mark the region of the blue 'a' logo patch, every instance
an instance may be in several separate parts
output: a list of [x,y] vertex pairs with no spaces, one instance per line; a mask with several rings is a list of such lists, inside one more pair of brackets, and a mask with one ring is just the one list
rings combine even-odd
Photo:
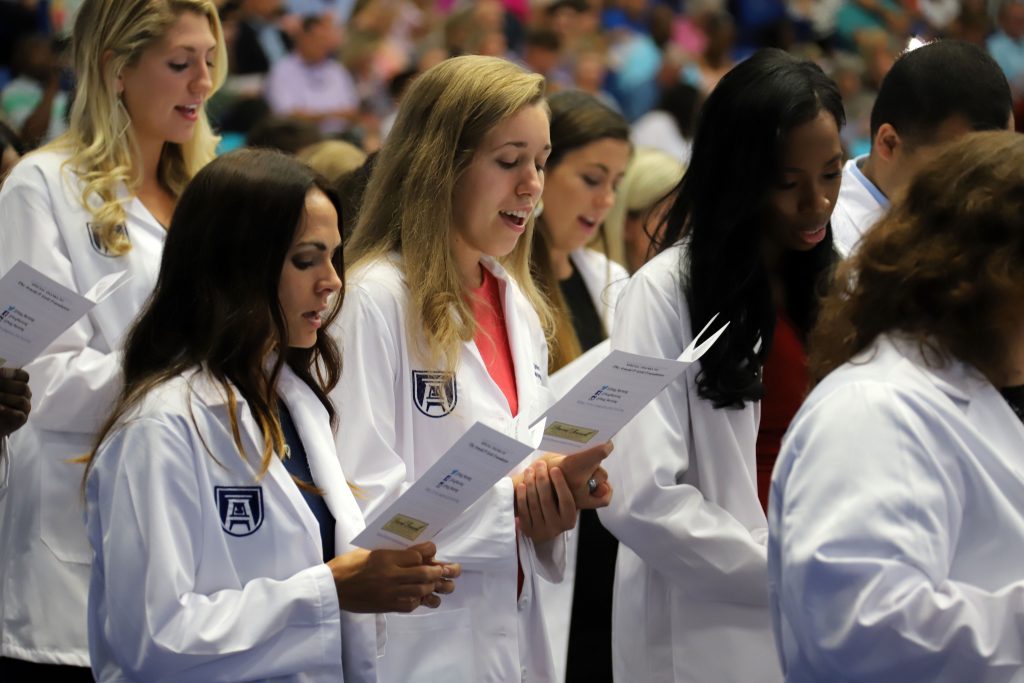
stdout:
[[[111,257],[115,256],[110,251],[103,243],[98,233],[98,229],[91,222],[86,224],[90,242],[94,249],[99,253],[105,256]],[[122,223],[114,227],[114,232],[128,241],[129,245],[131,244],[130,238],[126,224]]]
[[261,486],[246,486],[232,487],[214,486],[217,507],[223,530],[230,535],[239,537],[251,535],[262,525],[264,514]]
[[457,392],[454,374],[449,372],[429,371],[419,371],[413,370],[413,401],[419,411],[428,417],[435,418],[444,417],[453,411],[457,402]]

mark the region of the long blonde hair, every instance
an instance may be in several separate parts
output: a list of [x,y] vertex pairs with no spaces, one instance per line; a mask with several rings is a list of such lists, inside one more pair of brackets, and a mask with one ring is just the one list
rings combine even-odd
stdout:
[[[117,78],[124,68],[136,63],[144,50],[166,33],[182,13],[189,11],[206,16],[217,45],[211,75],[214,93],[225,80],[227,65],[227,53],[216,7],[211,0],[85,0],[76,18],[72,38],[77,90],[71,111],[68,131],[52,143],[51,147],[68,150],[70,155],[66,163],[83,182],[81,199],[86,209],[92,214],[94,231],[105,250],[114,255],[122,255],[132,248],[120,227],[126,216],[124,204],[129,198],[116,196],[122,183],[132,191],[141,183],[141,171],[134,162],[137,143],[128,115],[116,91]],[[158,167],[158,178],[165,189],[177,198],[194,174],[214,157],[217,139],[202,108],[191,141],[183,144],[169,143],[165,145]]]
[[[452,372],[457,366],[461,344],[474,338],[477,323],[450,249],[450,234],[454,223],[453,194],[456,183],[469,164],[487,132],[525,107],[543,103],[544,79],[500,58],[465,56],[446,60],[415,79],[403,101],[396,122],[376,162],[354,232],[347,247],[346,260],[355,270],[361,264],[398,252],[410,294],[409,323],[424,330],[426,359]],[[529,263],[534,224],[531,218],[516,246],[501,262],[533,305],[547,334],[553,329],[550,308],[530,277]]]

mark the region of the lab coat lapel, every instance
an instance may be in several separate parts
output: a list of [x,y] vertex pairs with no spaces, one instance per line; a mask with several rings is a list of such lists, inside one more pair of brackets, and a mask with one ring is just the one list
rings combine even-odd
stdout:
[[364,528],[363,517],[342,471],[327,410],[311,389],[286,366],[283,370],[278,382],[278,393],[288,409],[304,446],[314,483],[323,492],[325,501],[336,522],[336,542],[336,550],[339,554],[353,547],[348,542]]
[[[276,456],[271,462],[268,471],[263,480],[265,484],[276,487],[287,501],[292,513],[298,516],[310,538],[315,542],[315,547],[320,548],[321,544],[318,522],[302,496],[301,492],[280,460]],[[255,420],[252,416],[247,403],[236,391],[237,401],[237,417],[242,443],[246,450],[248,467],[254,475],[259,471],[263,442],[262,434]],[[227,411],[227,401],[222,389],[217,386],[204,375],[198,375],[195,387],[204,398],[204,402],[211,406],[220,405]]]
[[1001,462],[1012,462],[1019,480],[1024,481],[1024,425],[1000,393],[981,373],[965,363],[955,360],[947,366],[926,371],[934,385],[963,407],[966,420],[988,447],[989,452],[1000,454],[1015,453],[1022,454],[1019,462],[1002,460]]
[[[320,400],[306,384],[285,365],[278,381],[278,393],[288,409],[306,451],[307,459],[314,482],[323,493],[324,499],[335,521],[335,552],[339,555],[354,549],[351,541],[365,526],[362,514],[342,471],[328,412]],[[344,681],[375,681],[378,650],[383,647],[384,626],[383,618],[378,615],[349,613],[342,611],[341,617],[346,649],[343,655]]]

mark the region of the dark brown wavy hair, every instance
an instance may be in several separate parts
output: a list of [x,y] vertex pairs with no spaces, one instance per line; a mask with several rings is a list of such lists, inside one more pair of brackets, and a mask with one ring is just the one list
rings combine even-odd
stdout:
[[[236,418],[239,395],[245,400],[263,435],[260,475],[267,471],[275,452],[283,453],[284,439],[277,409],[277,380],[286,363],[320,399],[334,422],[335,412],[327,395],[341,376],[340,352],[329,334],[321,332],[312,348],[288,348],[286,321],[277,296],[281,272],[305,210],[306,195],[316,188],[328,197],[337,210],[340,205],[328,182],[302,163],[274,150],[242,149],[220,157],[203,168],[187,186],[175,210],[167,235],[156,289],[128,334],[122,363],[124,387],[111,415],[100,431],[92,452],[87,457],[87,473],[104,438],[145,395],[166,381],[200,367],[226,394],[234,442],[240,457],[246,457]],[[340,291],[322,325],[325,331],[337,315],[343,296]],[[340,248],[332,259],[340,278],[344,272]]]
[[840,266],[811,337],[810,370],[815,382],[868,347],[882,333],[896,333],[916,341],[926,358],[941,364],[959,358],[990,376],[1002,369],[1008,346],[1007,315],[1012,306],[1019,306],[1024,289],[1024,136],[1004,131],[970,134],[948,147],[920,171],[901,200],[863,238],[853,258]]

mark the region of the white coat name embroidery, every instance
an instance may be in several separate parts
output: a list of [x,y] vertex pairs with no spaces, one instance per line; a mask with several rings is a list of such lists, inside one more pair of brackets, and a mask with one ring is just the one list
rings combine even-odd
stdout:
[[443,417],[451,413],[455,408],[457,401],[456,385],[453,373],[436,371],[421,371],[413,370],[413,401],[419,411],[428,417],[435,418]]
[[264,516],[261,486],[230,487],[214,486],[216,501],[223,530],[230,535],[239,537],[251,535],[261,526]]

